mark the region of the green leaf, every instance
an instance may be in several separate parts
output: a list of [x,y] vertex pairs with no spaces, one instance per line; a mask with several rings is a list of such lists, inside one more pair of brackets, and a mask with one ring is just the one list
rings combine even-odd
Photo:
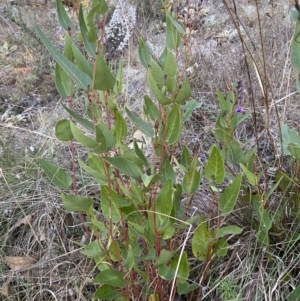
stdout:
[[169,92],[173,92],[175,88],[176,83],[177,71],[177,65],[174,57],[172,53],[173,52],[167,51],[166,59],[165,63],[165,67],[164,69],[167,76],[166,79],[166,85]]
[[291,16],[293,20],[293,21],[298,22],[300,21],[299,13],[296,7],[293,7],[291,10]]
[[[103,222],[97,220],[97,218],[93,217],[92,218],[91,216],[90,221],[92,225],[93,226],[98,230],[102,232],[103,234],[106,233],[108,234],[109,230],[105,225]],[[100,243],[98,242],[97,242],[98,244]]]
[[87,129],[93,132],[95,131],[94,126],[94,124],[90,121],[82,117],[78,114],[75,112],[71,110],[63,104],[62,105],[63,107],[74,119],[76,121]]
[[108,10],[108,5],[106,1],[107,0],[92,0],[92,8],[96,7],[95,10],[96,13],[99,14],[105,14]]
[[277,181],[276,179],[276,182],[268,192],[265,197],[265,200],[268,200],[270,196],[274,193],[274,190],[275,192],[280,183],[283,178],[282,176],[281,179],[280,177]]
[[181,130],[182,124],[180,110],[179,106],[175,103],[172,108],[166,119],[166,135],[165,139],[168,144],[173,146],[173,145],[177,144],[181,134]]
[[167,281],[169,281],[173,279],[175,275],[175,271],[174,269],[170,269],[170,267],[166,265],[159,265],[157,271],[158,269],[158,275],[163,279]]
[[300,46],[299,39],[300,27],[300,23],[298,22],[297,21],[294,31],[294,33],[291,45],[291,53],[290,60],[292,65],[296,70],[299,75],[300,71]]
[[168,49],[169,48],[165,47],[160,56],[159,59],[160,64],[164,67],[165,65],[167,55]]
[[43,43],[47,49],[57,62],[64,70],[74,81],[78,86],[79,87],[85,90],[87,90],[90,85],[91,87],[92,83],[92,82],[91,78],[80,70],[61,53],[57,50],[51,41],[46,37],[37,24],[34,25],[38,35]]
[[70,33],[66,33],[65,35],[64,50],[64,54],[67,59],[68,57],[68,60],[72,62],[74,61],[74,57],[72,48],[73,42],[69,34]]
[[242,229],[239,227],[232,225],[231,226],[227,226],[219,228],[217,231],[216,238],[220,238],[226,236],[226,235],[239,234],[242,232]]
[[154,135],[154,131],[152,127],[149,123],[145,121],[141,118],[132,113],[129,109],[125,108],[127,114],[130,119],[136,126],[140,131],[149,137],[151,137],[151,139]]
[[133,178],[140,178],[140,170],[138,166],[133,162],[124,158],[120,157],[111,157],[113,158],[108,157],[104,157],[104,159],[116,168],[118,169],[126,175]]
[[94,87],[97,90],[105,91],[109,91],[115,85],[116,81],[102,56],[100,54],[96,56],[96,62],[95,66],[96,70],[95,74]]
[[134,163],[139,167],[142,167],[144,165],[144,161],[137,156],[135,150],[130,149],[125,147],[124,145],[124,150],[122,156],[124,158]]
[[287,148],[295,159],[299,161],[300,161],[300,147],[293,143],[290,143]]
[[151,182],[152,182],[154,177],[156,176],[154,175],[152,175],[148,176],[148,175],[141,172],[141,176],[144,186],[147,188]]
[[133,201],[136,206],[143,204],[143,202],[144,202],[142,189],[137,185],[135,181],[131,181],[130,186],[131,190],[133,194],[133,195],[129,197],[130,196],[126,195],[128,197]]
[[150,70],[149,69],[147,74],[148,84],[151,91],[160,104],[165,105],[167,105],[171,103],[171,99],[164,95],[159,88],[154,80]]
[[170,215],[174,204],[173,201],[173,194],[174,190],[172,186],[171,180],[169,180],[161,189],[157,197],[155,204],[155,209],[157,213],[156,216],[156,225],[159,231],[161,231],[168,226],[171,226],[167,223],[170,219],[169,217]]
[[171,15],[168,10],[167,12],[166,10],[166,14],[168,18],[169,17],[171,22],[176,29],[177,29],[180,34],[184,34],[185,33],[184,29],[181,24],[176,21]]
[[90,120],[93,120],[98,121],[102,119],[102,110],[99,110],[99,105],[98,105],[96,100],[93,99],[89,101],[86,97],[85,102],[85,104],[86,114]]
[[163,186],[170,178],[172,185],[174,185],[176,180],[176,175],[170,162],[167,156],[164,156],[161,169],[161,174],[160,172],[161,177],[160,181]]
[[262,211],[260,208],[260,230],[261,230],[266,233],[271,229],[273,222],[271,218],[269,213],[264,209]]
[[73,135],[71,131],[70,125],[70,121],[67,119],[63,119],[59,121],[58,121],[55,128],[55,134],[58,140],[63,141],[70,141],[73,139]]
[[142,64],[145,68],[148,68],[150,66],[151,58],[151,52],[148,46],[145,42],[140,36],[138,39],[138,41],[139,45],[138,50],[140,60]]
[[288,301],[299,301],[300,291],[300,283],[294,290],[291,294],[288,295],[287,300]]
[[[174,275],[175,273],[177,268],[177,275],[178,282],[186,282],[189,276],[189,266],[187,257],[187,253],[185,251],[183,251],[181,259],[179,255],[175,255],[170,265],[170,269],[174,270]],[[177,267],[177,265],[178,266],[178,270]],[[180,258],[180,262],[179,260]]]
[[117,110],[114,110],[115,125],[114,126],[113,133],[118,143],[120,143],[127,135],[127,128],[126,123],[121,113],[116,109]]
[[231,120],[230,127],[233,129],[243,122],[245,120],[250,116],[252,115],[252,112],[251,111],[246,113],[240,114],[235,113],[232,118]]
[[210,235],[208,228],[207,228],[204,216],[201,216],[200,221],[200,223],[196,229],[195,228],[194,234],[192,240],[192,251],[194,256],[201,261],[205,261],[208,254],[208,246]]
[[187,145],[184,145],[181,157],[181,164],[185,167],[186,171],[189,167],[192,160],[191,156],[190,155],[189,151],[186,146]]
[[130,206],[132,204],[129,200],[112,189],[110,191],[110,196],[115,205],[119,208]]
[[252,173],[242,164],[240,164],[241,167],[247,178],[249,182],[252,186],[255,186],[257,181],[256,176]]
[[199,285],[195,283],[190,284],[186,282],[179,282],[177,285],[177,293],[180,295],[185,295],[192,291],[197,290],[195,289],[199,289]]
[[139,147],[135,140],[133,141],[134,149],[135,153],[140,160],[142,160],[143,164],[143,165],[148,166],[149,164],[144,154],[140,148]]
[[76,64],[79,69],[86,74],[91,78],[93,77],[93,72],[91,64],[82,54],[77,47],[73,44],[72,45],[72,50],[74,55],[75,61]]
[[231,213],[234,207],[238,197],[240,190],[242,178],[242,174],[239,174],[234,180],[224,191],[221,195],[220,198],[220,203],[219,205],[221,213],[226,216]]
[[181,44],[181,40],[180,35],[178,31],[174,26],[173,24],[175,20],[174,19],[169,13],[167,16],[166,14],[166,44],[169,49],[177,49]]
[[73,135],[76,141],[77,141],[84,146],[94,149],[96,146],[97,148],[97,142],[93,139],[85,135],[75,124],[70,121],[70,127]]
[[168,218],[170,219],[166,220],[164,224],[160,227],[161,231],[160,230],[161,237],[163,240],[167,240],[172,238],[175,232],[175,230],[174,219]]
[[[131,271],[135,264],[134,255],[134,253],[132,245],[133,243],[134,245],[135,241],[134,242],[130,241],[129,244],[129,246],[127,248],[127,252],[126,257],[124,261],[124,265],[127,270],[130,271]],[[127,301],[127,299],[126,297],[124,301]]]
[[114,223],[117,223],[121,221],[121,216],[119,211],[117,207],[111,198],[111,190],[108,186],[104,185],[101,188],[101,201],[100,203],[103,216],[105,217],[108,222],[111,221]]
[[84,249],[80,251],[80,253],[85,255],[90,258],[96,258],[101,256],[105,256],[106,255],[105,253],[107,252],[103,252],[100,247],[99,241],[95,240],[86,245]]
[[[300,147],[300,138],[297,132],[293,129],[288,128],[288,126],[286,125],[282,125],[281,128],[282,137],[283,149],[284,154],[288,155],[292,155],[292,154],[288,149],[288,145],[292,143],[293,144],[299,147]],[[299,44],[300,46],[300,43]]]
[[50,180],[53,185],[61,189],[67,189],[71,186],[72,182],[72,178],[62,169],[58,166],[54,164],[50,163],[43,159],[39,158],[40,159],[37,159],[39,163],[43,169],[45,173]]
[[101,153],[106,152],[115,146],[116,142],[117,142],[114,136],[110,130],[108,129],[106,125],[97,124],[96,127],[96,141],[98,144],[98,145],[94,150]]
[[233,110],[233,102],[230,101],[230,97],[234,94],[231,92],[231,95],[229,92],[227,99],[225,99],[223,95],[220,91],[221,90],[217,90],[217,97],[219,101],[219,103],[221,114],[230,114]]
[[105,175],[109,172],[110,168],[107,167],[102,157],[99,157],[99,156],[92,153],[88,152],[88,160],[89,166],[95,170],[100,172],[101,174]]
[[72,81],[71,79],[64,70],[58,63],[56,63],[55,70],[55,82],[56,88],[59,94],[64,97],[68,97],[72,95]]
[[214,251],[217,255],[218,257],[222,257],[226,256],[228,252],[229,246],[226,240],[222,239],[219,239],[214,245]]
[[72,23],[68,15],[65,10],[64,6],[61,0],[56,0],[57,11],[59,22],[62,28],[68,31],[69,30],[73,27]]
[[163,86],[165,86],[165,74],[161,67],[155,60],[151,58],[150,67],[148,68],[148,72],[151,72],[152,77],[156,84],[159,89],[162,89]]
[[95,57],[96,48],[96,44],[94,42],[90,42],[87,37],[87,31],[88,31],[86,26],[83,13],[82,4],[80,4],[79,11],[79,25],[82,38],[85,48],[90,56],[93,58]]
[[123,274],[119,271],[110,269],[108,269],[101,272],[94,278],[94,282],[97,283],[107,284],[114,287],[121,287],[121,288],[125,287],[125,283]]
[[159,111],[156,105],[153,103],[148,95],[145,95],[144,98],[144,111],[145,115],[149,116],[151,120],[155,121],[155,120],[159,118]]
[[160,254],[156,260],[155,264],[153,265],[156,267],[162,264],[167,264],[172,258],[174,254],[172,254],[174,253],[168,250],[162,249],[160,252]]
[[81,168],[93,177],[100,185],[104,185],[108,183],[107,182],[108,180],[106,175],[101,172],[98,171],[89,166],[84,163],[79,159],[78,162]]
[[232,129],[224,127],[223,128],[220,124],[220,121],[221,117],[219,116],[216,123],[215,133],[214,133],[216,138],[218,141],[222,141],[225,144],[229,143],[229,140],[230,142],[233,136],[233,132]]
[[269,237],[268,233],[263,232],[265,231],[260,231],[260,229],[257,235],[258,240],[259,244],[263,247],[268,247],[269,245]]
[[87,30],[86,35],[89,42],[93,42],[95,43],[98,38],[98,27],[96,27],[94,20],[94,16],[101,5],[99,2],[98,4],[94,5],[90,11],[88,13],[86,17],[86,24]]
[[244,158],[244,154],[241,146],[239,142],[235,140],[231,140],[226,146],[224,151],[225,155],[225,158],[228,163],[235,164],[239,164],[243,162]]
[[189,101],[182,107],[183,113],[183,122],[188,121],[192,113],[195,109],[200,108],[202,105],[202,103],[199,103],[196,99]]
[[[184,79],[184,80],[180,86],[179,90],[176,96],[175,101],[176,103],[181,104],[188,100],[190,98],[191,94],[191,90],[188,79]],[[193,107],[189,107],[189,110],[193,109],[192,110],[192,111],[189,111],[184,114],[185,120],[189,119],[190,115],[191,114],[193,110],[201,106],[202,105],[195,100],[194,100],[197,104],[198,105],[192,104],[195,106]]]
[[205,177],[206,177],[208,181],[213,182],[216,184],[221,184],[223,181],[225,177],[225,172],[224,165],[222,157],[218,148],[214,145],[211,150],[210,155],[205,167]]
[[62,194],[61,197],[63,203],[65,208],[68,212],[85,212],[90,213],[93,209],[93,199],[84,197],[77,195],[70,195]]
[[201,177],[200,173],[195,170],[197,169],[191,168],[185,173],[183,180],[183,190],[189,195],[190,195],[196,192],[200,184],[201,178]]
[[93,297],[93,300],[114,300],[122,296],[120,292],[114,287],[106,284],[104,284],[96,291]]

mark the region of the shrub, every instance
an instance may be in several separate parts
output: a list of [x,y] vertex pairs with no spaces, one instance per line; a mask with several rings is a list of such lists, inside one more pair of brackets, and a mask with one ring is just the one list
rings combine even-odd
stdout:
[[[67,211],[79,213],[86,234],[90,241],[81,252],[94,260],[99,272],[93,282],[101,284],[93,299],[110,300],[174,300],[175,296],[188,294],[200,296],[211,264],[218,258],[226,256],[229,248],[228,235],[237,235],[243,232],[241,228],[228,222],[227,217],[231,215],[241,194],[253,209],[255,220],[253,227],[261,246],[268,248],[271,240],[275,240],[288,233],[280,227],[286,218],[285,208],[290,207],[294,218],[299,219],[294,200],[286,193],[298,193],[289,176],[281,171],[276,172],[275,183],[268,185],[263,165],[257,163],[254,149],[246,149],[236,138],[235,131],[252,113],[244,111],[240,98],[240,82],[235,83],[227,95],[217,91],[220,110],[214,129],[215,143],[209,148],[209,156],[202,171],[197,154],[192,156],[187,147],[177,150],[184,124],[201,104],[191,98],[191,89],[188,80],[180,70],[177,55],[186,32],[184,26],[178,22],[171,6],[166,5],[166,47],[159,57],[154,56],[144,39],[139,38],[139,58],[147,73],[147,81],[152,95],[145,95],[140,116],[126,107],[124,112],[117,99],[122,92],[123,63],[121,58],[115,73],[105,59],[105,43],[104,32],[98,32],[98,28],[105,28],[105,14],[109,8],[105,0],[93,1],[90,8],[80,5],[78,18],[79,30],[77,37],[83,48],[78,46],[74,24],[65,12],[61,0],[57,0],[58,16],[62,27],[66,30],[64,52],[60,53],[36,24],[35,27],[38,35],[56,61],[55,78],[58,92],[69,99],[69,107],[63,105],[71,118],[60,120],[54,130],[58,139],[70,143],[72,151],[73,175],[69,176],[62,168],[42,159],[38,160],[53,184],[64,191],[60,197]],[[101,214],[94,209],[93,199],[77,194],[74,141],[89,149],[87,163],[78,159],[79,166],[99,184]],[[209,217],[203,215],[184,220],[189,207],[182,202],[183,196],[190,202],[202,181],[206,182],[213,197],[212,210]],[[283,149],[294,161],[297,169],[300,158],[300,139],[295,132],[283,126]],[[191,235],[192,255],[205,264],[199,282],[195,283],[190,277],[189,253],[185,249]],[[82,116],[72,110],[72,98],[77,88],[85,92],[86,100],[86,114]],[[128,128],[124,113],[144,138],[144,145],[134,140],[131,148],[127,142],[133,134]],[[269,201],[275,191],[281,193],[274,210]],[[232,296],[236,292],[228,290],[228,283],[224,282],[221,288],[226,296]],[[300,238],[294,233],[287,241],[292,244]],[[296,33],[294,37],[294,48],[298,46]],[[72,185],[73,193],[67,192]],[[193,223],[197,225],[192,234]]]

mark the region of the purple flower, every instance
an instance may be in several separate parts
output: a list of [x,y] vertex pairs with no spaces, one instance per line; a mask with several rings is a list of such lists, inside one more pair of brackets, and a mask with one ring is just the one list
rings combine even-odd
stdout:
[[243,107],[239,105],[240,106],[237,106],[236,110],[235,108],[235,113],[239,114],[243,113]]

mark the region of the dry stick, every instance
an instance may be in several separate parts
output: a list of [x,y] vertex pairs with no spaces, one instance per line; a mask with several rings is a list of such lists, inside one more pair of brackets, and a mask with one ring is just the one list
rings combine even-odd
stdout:
[[189,227],[186,237],[182,246],[178,261],[178,263],[176,267],[174,278],[172,282],[172,285],[170,294],[169,301],[172,301],[172,296],[175,295],[175,290],[176,280],[180,264],[183,253],[184,250],[187,243],[188,238],[189,240],[189,235],[191,231],[192,227],[192,223]]
[[[266,114],[265,121],[265,126],[266,130],[274,151],[276,154],[276,149],[275,145],[274,140],[270,132],[270,128],[269,124],[270,120],[269,121],[270,115],[269,109],[268,90],[267,85],[269,82],[267,74],[266,65],[265,51],[264,48],[263,35],[259,11],[258,4],[257,0],[255,0],[257,14],[258,18],[259,30],[260,41],[262,50],[263,66],[264,79],[263,86],[263,91]],[[271,85],[268,86],[271,87]]]
[[[77,185],[76,180],[76,170],[75,155],[75,151],[74,142],[72,139],[70,142],[71,155],[72,159],[72,169],[73,187],[73,191],[76,196],[78,193]],[[89,236],[87,237],[91,238],[91,233],[87,227],[85,223],[86,222],[82,214],[82,212],[79,212],[78,216],[80,221],[83,226],[85,233]],[[72,96],[70,96],[69,98],[68,96],[68,102],[69,108],[71,111],[73,103],[72,100]],[[72,120],[72,116],[69,116],[70,120]]]
[[[259,150],[259,145],[257,131],[257,117],[255,106],[252,84],[250,73],[249,66],[246,56],[246,52],[249,54],[255,65],[255,63],[254,59],[249,49],[242,36],[240,29],[233,16],[231,11],[228,6],[226,0],[222,0],[223,3],[226,8],[233,23],[238,33],[241,43],[244,55],[244,59],[246,67],[248,80],[249,81],[250,89],[250,93],[251,97],[250,97],[253,109],[253,115],[254,129],[256,145],[257,153]],[[237,12],[236,14],[236,9],[235,0],[233,0],[234,5],[235,9],[235,14],[238,20]],[[246,29],[245,32],[247,33]],[[254,48],[255,50],[255,45]]]

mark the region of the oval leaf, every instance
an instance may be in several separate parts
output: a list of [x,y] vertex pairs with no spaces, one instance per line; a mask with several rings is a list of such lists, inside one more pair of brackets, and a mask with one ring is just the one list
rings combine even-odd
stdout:
[[217,232],[216,238],[220,238],[226,236],[226,235],[239,234],[242,232],[242,229],[239,227],[232,225],[231,226],[227,226],[220,228]]
[[104,284],[96,291],[93,297],[93,300],[115,300],[116,298],[121,297],[121,293],[114,287],[106,284]]
[[67,189],[71,186],[72,180],[72,178],[63,170],[58,166],[47,161],[43,159],[39,158],[40,159],[37,159],[39,163],[43,169],[48,178],[50,179],[52,184],[61,189]]
[[99,53],[96,58],[96,71],[95,76],[94,87],[96,90],[107,91],[111,89],[115,85],[116,81],[108,67],[107,64],[101,55]]
[[79,87],[85,90],[87,90],[88,87],[92,85],[92,82],[91,78],[80,70],[61,53],[60,53],[50,40],[48,39],[36,23],[34,26],[36,30],[38,35],[45,46],[49,52],[64,70],[74,81]]
[[128,109],[126,107],[126,112],[131,121],[133,122],[140,131],[149,137],[151,137],[151,139],[154,135],[154,131],[151,125],[147,122],[142,119],[134,114]]
[[221,184],[223,181],[225,176],[225,172],[224,165],[222,157],[218,148],[214,145],[210,153],[210,154],[209,158],[205,167],[205,176],[207,180],[216,184]]
[[59,94],[64,97],[68,97],[71,96],[72,92],[72,81],[71,79],[64,70],[58,63],[56,63],[55,72],[55,82],[56,88]]
[[194,234],[192,240],[192,249],[193,255],[201,261],[205,261],[207,256],[208,248],[208,244],[210,236],[210,234],[206,224],[205,219],[202,215],[201,217],[199,226],[195,229]]
[[104,157],[104,159],[116,168],[118,169],[126,175],[130,177],[136,178],[140,178],[140,170],[138,166],[133,162],[127,159],[120,157],[111,157],[113,158],[108,157]]
[[72,23],[68,15],[65,10],[64,6],[61,0],[56,0],[57,11],[59,22],[62,28],[66,30],[70,30],[73,26],[72,27]]
[[93,139],[85,135],[75,124],[70,121],[70,127],[73,135],[76,140],[77,141],[84,146],[88,147],[93,149],[93,148],[97,147],[97,142]]
[[231,213],[234,207],[238,197],[240,190],[242,178],[242,174],[239,174],[234,180],[224,191],[221,195],[220,200],[220,205],[219,205],[221,213],[226,216]]
[[92,209],[93,211],[93,199],[84,197],[77,195],[68,195],[62,194],[61,197],[63,204],[67,211],[72,212],[90,212]]
[[82,4],[80,4],[79,13],[79,25],[82,38],[85,48],[86,49],[88,54],[93,58],[95,57],[96,48],[96,44],[92,42],[89,41],[87,37],[87,28],[85,22],[83,13]]
[[58,121],[55,128],[55,134],[58,140],[63,141],[70,141],[73,139],[73,135],[70,126],[70,122],[68,119],[65,119]]
[[101,272],[94,278],[94,282],[97,283],[107,284],[112,286],[115,287],[121,287],[121,288],[125,287],[125,283],[123,274],[120,271],[107,269]]
[[175,145],[178,141],[180,137],[181,133],[181,125],[182,127],[181,116],[179,106],[175,103],[173,107],[167,117],[166,122],[166,142],[171,145]]

